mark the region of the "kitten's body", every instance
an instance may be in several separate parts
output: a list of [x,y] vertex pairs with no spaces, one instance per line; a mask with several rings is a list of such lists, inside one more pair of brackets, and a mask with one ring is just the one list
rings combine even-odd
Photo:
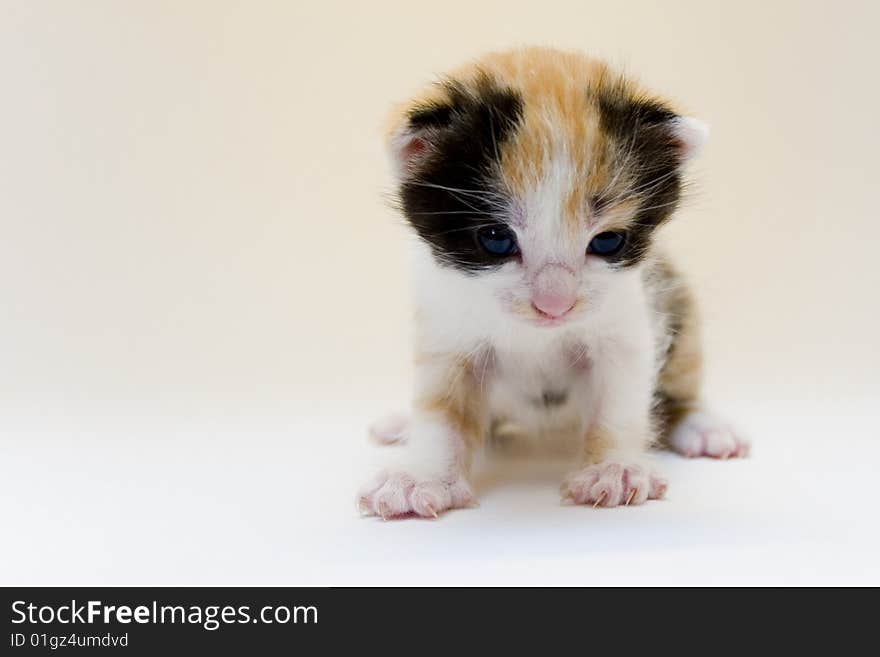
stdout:
[[392,128],[390,143],[399,178],[403,211],[420,238],[415,255],[417,303],[417,386],[411,415],[379,423],[372,432],[387,447],[386,467],[358,499],[363,511],[385,517],[413,513],[425,516],[473,501],[466,479],[471,454],[493,434],[515,432],[535,437],[562,432],[579,437],[584,464],[565,481],[564,495],[575,502],[616,506],[663,496],[667,484],[642,462],[643,452],[660,438],[686,453],[728,456],[743,454],[747,446],[724,425],[698,413],[700,354],[696,318],[687,291],[667,261],[652,246],[653,231],[668,219],[679,199],[681,167],[703,139],[703,129],[598,62],[575,54],[533,49],[491,55],[456,73],[405,107]]

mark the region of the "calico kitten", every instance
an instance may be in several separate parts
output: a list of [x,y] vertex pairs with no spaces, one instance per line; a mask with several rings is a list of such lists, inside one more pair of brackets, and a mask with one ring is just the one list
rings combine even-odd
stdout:
[[372,436],[386,446],[385,470],[358,496],[362,513],[391,517],[411,514],[426,516],[474,503],[467,476],[472,453],[503,425],[537,437],[550,431],[575,433],[582,443],[582,463],[563,483],[562,496],[570,502],[611,507],[662,498],[668,484],[642,460],[647,449],[659,442],[690,456],[744,457],[749,445],[727,425],[701,409],[699,398],[701,359],[697,320],[691,297],[669,261],[651,245],[656,229],[671,217],[681,197],[683,167],[704,143],[708,129],[599,61],[574,53],[533,48],[492,54],[450,74],[398,111],[388,137],[402,211],[417,236],[415,271],[417,298],[417,384],[410,414],[385,419],[372,427]]

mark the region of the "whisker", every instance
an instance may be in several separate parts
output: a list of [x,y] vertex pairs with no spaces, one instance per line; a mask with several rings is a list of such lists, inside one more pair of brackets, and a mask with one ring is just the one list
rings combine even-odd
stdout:
[[477,223],[464,227],[457,228],[439,232],[432,232],[430,236],[434,237],[451,234],[457,232],[478,230],[480,228],[493,226],[497,226],[499,222],[491,222],[487,223]]
[[450,187],[437,184],[418,181],[408,181],[404,184],[438,189],[455,193],[458,193],[475,196],[479,198],[491,197],[493,196],[500,197],[500,195],[490,190],[474,190]]
[[638,210],[640,212],[672,206],[678,205],[680,203],[680,199],[676,199],[666,203],[645,207],[639,207]]
[[460,215],[483,216],[494,216],[493,212],[488,212],[465,210],[461,210],[459,211],[440,211],[418,212],[413,212],[407,213],[416,216],[446,215]]
[[607,205],[611,205],[642,196],[646,196],[653,192],[658,187],[669,178],[677,174],[679,170],[672,170],[663,175],[649,181],[632,189],[626,190],[616,197],[604,202]]

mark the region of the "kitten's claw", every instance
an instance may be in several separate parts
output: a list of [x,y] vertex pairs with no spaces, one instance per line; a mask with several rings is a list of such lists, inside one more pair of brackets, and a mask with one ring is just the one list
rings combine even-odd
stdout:
[[390,512],[387,506],[383,504],[379,504],[376,509],[378,514],[382,519],[383,521],[387,521]]
[[667,485],[665,480],[655,475],[645,467],[637,464],[620,462],[605,462],[600,464],[590,465],[568,476],[563,485],[562,490],[563,499],[576,504],[590,504],[594,507],[613,507],[623,505],[640,505],[650,499],[659,499],[664,496]]

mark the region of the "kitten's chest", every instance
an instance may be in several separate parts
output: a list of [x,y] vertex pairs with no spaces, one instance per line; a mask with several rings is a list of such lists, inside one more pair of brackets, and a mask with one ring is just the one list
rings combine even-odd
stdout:
[[488,392],[491,414],[497,421],[513,423],[528,431],[579,422],[587,408],[586,401],[589,395],[589,366],[585,348],[561,345],[535,353],[498,353]]

